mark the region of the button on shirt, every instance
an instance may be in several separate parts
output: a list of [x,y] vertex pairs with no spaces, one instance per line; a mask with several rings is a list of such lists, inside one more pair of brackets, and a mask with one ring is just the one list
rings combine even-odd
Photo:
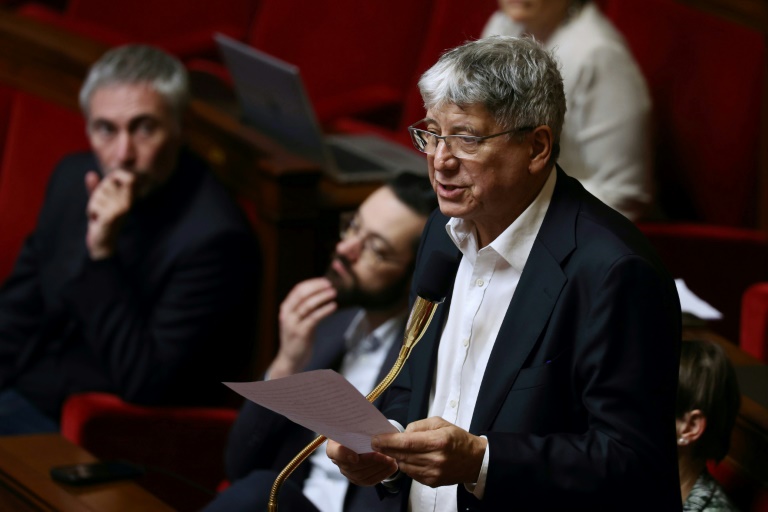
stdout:
[[[387,321],[369,334],[365,334],[370,330],[363,310],[352,321],[345,333],[346,353],[339,371],[357,390],[366,395],[378,384],[377,380],[380,370],[393,343],[402,342],[402,334],[404,330],[405,315],[400,315]],[[325,443],[315,450],[308,461],[311,465],[309,476],[303,485],[303,494],[322,512],[341,512],[349,483],[347,479],[340,473],[338,467],[326,456]]]
[[[535,200],[511,225],[486,247],[478,249],[475,223],[452,217],[446,227],[449,236],[463,254],[457,273],[447,321],[442,333],[438,350],[437,368],[430,396],[429,417],[437,416],[465,430],[469,429],[483,376],[503,320],[551,200],[556,180],[556,173],[553,169],[544,186]],[[457,490],[455,484],[434,489],[414,481],[409,496],[409,510],[416,512],[448,512],[457,510]],[[490,450],[494,448],[488,445],[479,477],[475,485],[466,485],[467,489],[481,500],[484,492]],[[514,343],[514,339],[504,341]]]

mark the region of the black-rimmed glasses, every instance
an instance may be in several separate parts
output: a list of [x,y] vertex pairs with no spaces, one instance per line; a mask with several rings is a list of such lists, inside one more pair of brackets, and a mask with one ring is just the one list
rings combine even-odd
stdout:
[[393,249],[389,243],[382,237],[374,233],[366,233],[360,223],[357,212],[347,212],[340,215],[339,232],[340,240],[347,240],[351,238],[359,239],[361,246],[361,257],[374,264],[389,263],[405,263],[406,260],[392,255]]

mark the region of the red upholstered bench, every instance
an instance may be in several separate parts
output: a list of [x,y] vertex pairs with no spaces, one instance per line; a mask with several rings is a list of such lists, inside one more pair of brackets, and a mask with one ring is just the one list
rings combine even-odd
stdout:
[[237,415],[237,410],[230,408],[176,407],[154,407],[129,404],[116,396],[103,393],[86,393],[69,397],[62,410],[61,427],[62,435],[103,460],[121,459],[147,466],[147,473],[137,482],[178,510],[198,510],[212,498],[224,479],[223,456],[229,431]]

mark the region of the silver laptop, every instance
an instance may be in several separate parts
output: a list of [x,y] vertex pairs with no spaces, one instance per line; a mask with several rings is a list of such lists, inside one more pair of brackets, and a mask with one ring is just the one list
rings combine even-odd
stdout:
[[341,182],[384,181],[402,170],[427,175],[426,160],[422,154],[376,135],[323,135],[305,90],[298,67],[285,62],[247,45],[221,34],[216,34],[215,39],[232,78],[245,123],[277,140],[287,148],[321,165],[325,171]]

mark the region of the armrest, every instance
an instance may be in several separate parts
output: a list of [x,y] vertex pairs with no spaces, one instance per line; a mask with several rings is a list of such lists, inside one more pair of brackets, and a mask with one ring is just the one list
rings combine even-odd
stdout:
[[223,463],[224,451],[230,429],[237,415],[237,409],[202,407],[160,407],[129,404],[117,396],[105,393],[85,393],[69,397],[63,408],[61,422],[62,436],[83,447],[101,459],[121,459],[147,466],[148,473],[140,482],[143,486],[179,510],[199,509],[212,498],[214,491],[225,478]]

